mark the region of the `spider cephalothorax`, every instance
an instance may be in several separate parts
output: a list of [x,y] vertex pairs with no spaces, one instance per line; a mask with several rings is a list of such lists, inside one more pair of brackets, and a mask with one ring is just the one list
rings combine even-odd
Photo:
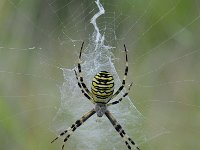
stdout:
[[[114,117],[108,109],[107,109],[109,106],[117,104],[122,101],[122,98],[127,96],[129,91],[132,84],[130,84],[130,85],[127,92],[123,94],[123,96],[119,99],[113,102],[109,102],[113,99],[121,92],[125,85],[125,82],[128,71],[128,60],[126,47],[124,44],[124,47],[126,55],[126,66],[124,76],[122,83],[122,85],[117,89],[115,93],[114,92],[114,81],[113,77],[110,72],[105,71],[101,71],[95,75],[92,81],[91,91],[89,90],[84,82],[81,70],[81,64],[80,66],[81,60],[81,56],[84,42],[83,41],[79,57],[78,67],[79,77],[76,71],[74,69],[76,77],[76,78],[78,82],[78,86],[80,87],[81,91],[86,98],[88,99],[95,105],[93,109],[85,114],[70,127],[64,131],[51,142],[52,143],[60,137],[66,134],[66,136],[64,140],[64,143],[68,140],[72,133],[88,119],[93,115],[96,113],[98,117],[102,117],[105,113],[106,116],[119,134],[123,139],[128,149],[131,149],[130,142],[134,147],[135,149],[140,150],[138,146],[136,146],[135,142],[128,136]],[[64,144],[63,143],[62,148],[63,149],[64,148]]]
[[98,117],[102,117],[104,115],[107,110],[107,106],[104,104],[100,103],[96,103],[95,106],[95,111]]

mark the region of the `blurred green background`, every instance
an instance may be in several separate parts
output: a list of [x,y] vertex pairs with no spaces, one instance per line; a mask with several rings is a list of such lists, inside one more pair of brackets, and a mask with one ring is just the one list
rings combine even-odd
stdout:
[[[124,42],[129,50],[130,69],[128,81],[134,81],[134,86],[130,93],[130,97],[134,99],[134,103],[137,108],[145,117],[143,128],[146,133],[146,140],[139,144],[142,150],[196,150],[200,148],[200,91],[200,41],[200,1],[196,0],[171,0],[167,1],[155,0],[148,1],[142,0],[125,0],[123,1],[115,0],[106,1],[102,1],[102,3],[106,11],[105,15],[99,18],[97,22],[103,35],[105,31],[106,43],[116,47],[113,51],[114,55],[118,58],[114,62],[121,79],[123,75],[124,64],[120,62],[123,58],[122,51]],[[50,142],[55,135],[50,131],[49,127],[59,105],[60,93],[57,85],[61,84],[63,81],[62,71],[57,67],[73,68],[77,61],[77,55],[82,41],[89,42],[89,36],[93,33],[93,28],[90,22],[90,18],[98,11],[94,1],[86,0],[1,0],[0,3],[0,150],[53,150],[60,149],[60,144],[50,144]]]

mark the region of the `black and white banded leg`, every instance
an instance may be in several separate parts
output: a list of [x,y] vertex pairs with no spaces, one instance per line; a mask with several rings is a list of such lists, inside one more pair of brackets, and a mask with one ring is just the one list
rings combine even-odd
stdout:
[[135,147],[133,148],[139,150],[141,149],[137,146],[136,145],[134,141],[128,136],[122,128],[121,125],[120,125],[109,111],[106,111],[105,114],[110,121],[112,125],[113,125],[116,130],[120,135],[124,141],[128,149],[132,149],[129,143],[129,142]]
[[92,99],[84,90],[78,78],[78,74],[77,74],[76,70],[74,70],[78,84],[78,85],[81,90],[81,91],[86,98],[89,99],[94,105],[94,101],[92,101]]
[[106,106],[109,106],[117,104],[123,100],[123,98],[125,98],[128,94],[133,83],[132,82],[129,86],[128,91],[126,93],[125,92],[123,96],[116,101],[106,104]]
[[126,56],[126,64],[124,76],[122,83],[122,84],[117,91],[113,94],[112,99],[116,97],[123,89],[125,85],[126,78],[128,73],[128,61],[127,50],[125,45],[124,43],[124,47]]
[[92,94],[89,90],[84,82],[82,73],[81,68],[81,56],[84,43],[83,41],[81,48],[79,56],[78,65],[78,69],[80,78],[80,82],[82,86],[87,93],[88,95],[92,97]]
[[64,145],[65,143],[69,138],[74,131],[80,126],[88,119],[93,115],[95,114],[95,110],[93,108],[92,110],[83,115],[82,117],[73,124],[72,125],[71,127],[70,127],[66,130],[61,133],[60,134],[60,135],[56,137],[56,138],[51,141],[51,143],[52,143],[58,139],[60,137],[66,134],[67,135],[63,142],[64,142],[62,146],[62,150],[64,149]]

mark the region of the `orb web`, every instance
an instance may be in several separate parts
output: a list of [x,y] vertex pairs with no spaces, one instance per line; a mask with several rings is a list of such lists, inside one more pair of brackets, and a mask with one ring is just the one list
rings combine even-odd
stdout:
[[[1,80],[0,105],[0,116],[2,130],[0,135],[1,139],[0,149],[59,149],[62,144],[62,139],[58,140],[58,143],[50,144],[52,138],[68,127],[94,106],[83,96],[78,88],[73,70],[77,64],[78,53],[82,42],[85,42],[82,62],[85,81],[90,89],[91,79],[98,70],[105,69],[111,70],[117,83],[116,90],[121,82],[118,77],[122,80],[125,66],[123,43],[129,50],[129,72],[127,86],[132,80],[134,84],[129,95],[135,99],[124,99],[122,103],[110,108],[116,118],[131,137],[144,149],[189,149],[199,148],[199,96],[199,58],[199,35],[200,13],[199,0],[174,0],[166,1],[152,0],[148,1],[142,0],[109,1],[101,0],[105,13],[97,18],[96,23],[101,34],[100,43],[96,43],[96,34],[91,19],[100,10],[94,0],[57,0],[39,1],[31,0],[27,1],[1,0],[0,5],[0,32],[0,76]],[[127,149],[125,145],[106,117],[99,119],[95,115],[76,131],[66,144],[65,149],[80,149],[80,145],[85,150],[90,146],[94,149]],[[135,109],[131,102],[135,104],[145,118]]]
[[[98,72],[103,71],[107,71],[111,73],[114,77],[115,87],[117,90],[121,85],[121,80],[118,74],[112,61],[115,58],[111,50],[115,48],[105,44],[105,36],[100,33],[96,20],[105,13],[105,11],[99,0],[95,1],[99,9],[99,11],[91,18],[91,22],[94,27],[94,32],[90,38],[89,43],[84,45],[82,57],[82,63],[81,63],[84,80],[89,89],[91,88],[91,83],[92,79]],[[64,80],[63,84],[60,86],[61,98],[61,102],[60,107],[53,121],[54,123],[53,127],[58,134],[69,127],[73,123],[78,119],[86,112],[94,108],[94,105],[87,99],[82,94],[78,86],[77,81],[75,77],[74,70],[77,70],[77,67],[70,69],[62,68],[63,72]],[[99,118],[95,115],[88,120],[80,127],[76,130],[75,137],[73,134],[71,142],[75,144],[70,144],[66,143],[67,147],[79,149],[80,147],[84,149],[100,149],[97,147],[101,147],[103,149],[110,147],[110,149],[122,149],[126,148],[120,136],[114,136],[118,134],[113,127],[105,115],[103,118]],[[119,122],[127,132],[134,133],[134,135],[130,134],[133,139],[138,142],[142,140],[143,136],[141,128],[142,119],[143,117],[133,104],[133,102],[127,97],[119,104],[108,108],[114,115]],[[125,90],[114,99],[115,100],[119,99],[123,94]],[[120,61],[124,62],[124,69],[125,67],[125,52],[124,55],[124,59]],[[76,142],[77,139],[80,142]]]

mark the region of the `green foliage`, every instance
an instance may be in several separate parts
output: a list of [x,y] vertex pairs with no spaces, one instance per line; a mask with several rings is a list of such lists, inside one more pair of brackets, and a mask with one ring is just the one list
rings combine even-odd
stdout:
[[[199,39],[200,32],[199,28],[200,24],[200,3],[196,0],[172,0],[168,1],[152,0],[148,1],[142,0],[109,1],[104,0],[102,2],[106,10],[106,15],[99,19],[98,23],[103,34],[105,24],[114,30],[117,41],[108,28],[105,33],[108,43],[118,48],[113,50],[115,56],[120,58],[120,61],[116,60],[114,61],[118,71],[122,78],[124,65],[121,63],[123,59],[122,51],[124,42],[129,50],[129,70],[128,81],[134,81],[134,86],[129,95],[138,109],[145,117],[144,122],[144,133],[131,133],[131,137],[143,134],[147,140],[142,143],[139,143],[142,150],[152,150],[156,149],[165,150],[179,150],[198,149],[200,145],[199,141],[200,137],[199,130],[200,118],[200,95],[199,91],[200,73],[199,67],[200,63],[200,44]],[[80,49],[81,39],[87,43],[94,29],[90,24],[90,19],[97,11],[95,3],[88,0],[74,0],[70,1],[62,0],[49,1],[29,0],[0,0],[0,7],[0,120],[0,150],[9,150],[13,149],[20,150],[51,150],[60,149],[60,143],[56,144],[50,144],[50,142],[55,135],[50,128],[53,117],[55,116],[59,105],[60,94],[58,86],[63,83],[62,70],[58,67],[72,68],[77,62],[77,53]],[[76,144],[70,141],[66,144]],[[109,22],[114,25],[116,26],[109,26]],[[70,121],[78,118],[70,118]],[[130,125],[127,129],[131,130]],[[113,136],[117,135],[113,132]]]

